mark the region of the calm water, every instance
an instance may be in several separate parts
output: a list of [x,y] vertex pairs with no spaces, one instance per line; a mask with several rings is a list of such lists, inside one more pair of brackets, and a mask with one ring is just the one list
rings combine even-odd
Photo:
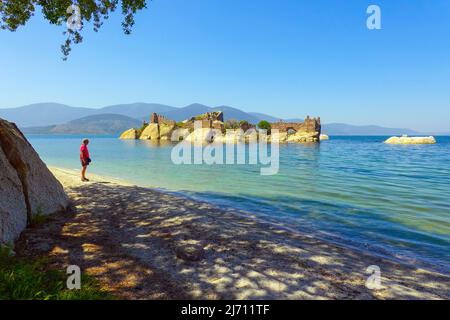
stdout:
[[[387,137],[335,137],[318,145],[302,145],[292,144],[280,146],[280,173],[273,176],[260,176],[259,166],[247,165],[216,166],[200,165],[175,165],[170,161],[171,145],[158,145],[143,141],[120,141],[114,137],[91,137],[90,151],[93,161],[90,171],[131,181],[140,185],[157,187],[182,192],[196,198],[213,202],[221,206],[229,206],[257,214],[263,219],[287,225],[291,228],[310,231],[312,235],[401,260],[405,262],[419,264],[450,273],[450,137],[438,137],[438,144],[417,146],[390,146],[382,143]],[[29,140],[47,164],[69,168],[79,168],[79,148],[81,137],[67,136],[48,136],[30,135]]]

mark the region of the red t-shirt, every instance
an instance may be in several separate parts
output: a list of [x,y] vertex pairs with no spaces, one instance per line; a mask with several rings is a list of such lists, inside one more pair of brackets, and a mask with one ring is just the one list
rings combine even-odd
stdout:
[[86,145],[84,144],[82,144],[80,148],[80,158],[83,160],[88,160],[86,159],[90,158],[88,149]]

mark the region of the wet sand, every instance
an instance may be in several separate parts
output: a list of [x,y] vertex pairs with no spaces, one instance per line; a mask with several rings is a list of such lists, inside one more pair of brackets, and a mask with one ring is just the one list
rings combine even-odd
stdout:
[[[47,256],[53,268],[64,270],[70,264],[79,265],[84,272],[97,278],[104,289],[123,299],[446,299],[450,298],[450,276],[408,266],[315,239],[313,235],[307,235],[259,220],[252,214],[219,208],[211,204],[152,189],[135,186],[122,180],[90,175],[91,182],[81,183],[78,171],[55,168],[50,168],[73,201],[73,211],[53,216],[50,221],[29,229],[23,234],[18,244],[18,253],[24,255]],[[381,288],[369,289],[365,285],[369,275],[365,270],[372,265],[379,266],[381,273]]]

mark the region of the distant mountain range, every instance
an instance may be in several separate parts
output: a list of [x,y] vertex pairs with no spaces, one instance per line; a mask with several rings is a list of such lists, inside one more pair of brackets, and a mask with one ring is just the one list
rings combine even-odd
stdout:
[[108,114],[117,114],[139,119],[143,117],[149,118],[150,114],[154,112],[161,113],[179,109],[174,107],[158,104],[139,103],[114,105],[97,109],[93,108],[88,108],[72,107],[67,105],[54,103],[40,103],[14,108],[0,109],[0,117],[16,123],[21,128],[27,127],[46,126],[62,124],[81,118],[93,115]]
[[322,125],[322,131],[327,134],[333,136],[343,136],[360,135],[377,136],[400,135],[406,134],[409,135],[419,135],[423,133],[421,133],[410,129],[402,128],[388,128],[379,126],[371,125],[361,126],[351,125],[339,123],[331,123]]
[[137,128],[142,125],[142,121],[126,116],[118,114],[98,114],[100,115],[95,115],[83,117],[82,118],[70,121],[64,124],[45,126],[29,127],[21,128],[25,134],[102,134],[113,135],[118,134],[133,127]]
[[[161,104],[145,103],[122,104],[109,106],[97,109],[93,108],[83,108],[54,103],[40,103],[14,108],[0,109],[0,117],[16,123],[25,133],[60,134],[117,134],[131,127],[139,127],[143,120],[149,120],[151,113],[155,112],[177,121],[181,121],[206,112],[217,111],[223,111],[225,120],[230,119],[246,120],[252,123],[256,123],[262,120],[273,122],[281,119],[263,113],[247,112],[228,106],[210,107],[197,103],[179,108]],[[323,132],[329,135],[399,135],[403,134],[416,135],[422,134],[411,129],[395,128],[387,128],[373,125],[361,126],[338,123],[323,124]],[[302,119],[283,119],[287,121],[302,121]]]

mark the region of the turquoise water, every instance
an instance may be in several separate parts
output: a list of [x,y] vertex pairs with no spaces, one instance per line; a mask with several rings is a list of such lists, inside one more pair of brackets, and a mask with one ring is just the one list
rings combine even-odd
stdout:
[[[121,141],[114,137],[93,136],[89,147],[93,161],[90,172],[121,178],[145,186],[153,186],[183,193],[195,198],[213,202],[222,207],[232,207],[256,214],[263,219],[273,221],[343,245],[355,247],[381,255],[450,273],[450,137],[438,137],[437,145],[401,146],[386,145],[382,143],[387,137],[335,137],[318,145],[304,145],[292,144],[280,146],[280,170],[276,176],[260,176],[260,166],[248,165],[174,165],[170,159],[172,144],[158,145],[145,141]],[[81,137],[29,135],[29,140],[48,165],[79,169],[79,148]]]

